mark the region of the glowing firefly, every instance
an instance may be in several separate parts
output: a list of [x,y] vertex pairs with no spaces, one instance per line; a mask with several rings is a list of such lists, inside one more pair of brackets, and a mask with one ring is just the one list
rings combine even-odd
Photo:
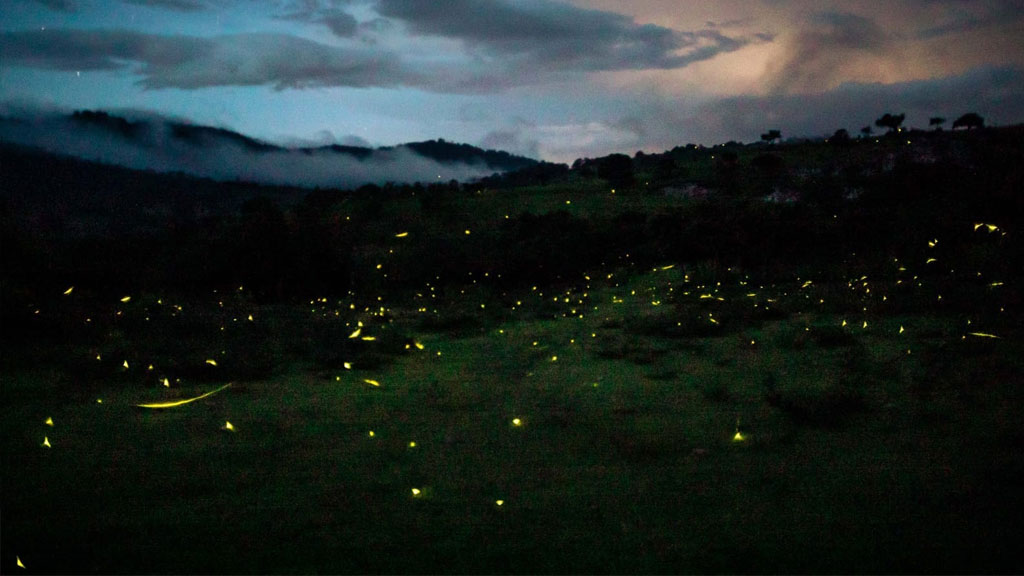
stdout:
[[44,441],[42,442],[42,446],[47,448],[51,448],[51,445],[48,439],[48,437],[44,436]]
[[413,488],[412,487],[411,492],[414,497],[418,497],[421,493],[421,490],[417,488]]
[[70,295],[74,289],[74,286],[71,286],[62,294],[66,295]]
[[217,366],[217,362],[215,360],[211,359],[207,359],[206,361],[205,359],[205,363],[212,366]]
[[522,422],[520,418],[514,418],[512,421],[513,426],[514,426],[518,427],[522,425]]
[[21,568],[24,569],[26,568],[22,561],[21,562],[20,557],[16,556],[16,565]]
[[409,233],[407,232],[402,232],[395,235],[396,238],[402,238],[407,237]]
[[999,339],[1000,337],[996,335],[987,333],[977,332],[970,332],[969,335],[986,338]]
[[381,385],[378,381],[370,379],[364,379],[364,383],[365,382],[375,387],[379,387]]
[[45,422],[45,424],[52,427],[54,424],[52,417],[48,417]]
[[192,398],[171,402],[143,404],[138,404],[137,407],[153,409],[162,409],[175,407],[196,401],[214,394],[223,390],[232,385],[232,383],[228,383],[223,386],[211,391]]
[[361,333],[361,328],[357,328],[355,331],[350,334],[348,338],[353,339],[358,337]]
[[224,425],[223,429],[229,431],[234,432],[235,430],[234,426],[229,422],[231,421],[226,421],[225,425]]
[[131,300],[131,296],[125,296],[120,299],[120,300],[122,303],[126,303],[130,301]]
[[504,504],[504,500],[499,500],[496,500],[495,504],[499,507],[503,505]]

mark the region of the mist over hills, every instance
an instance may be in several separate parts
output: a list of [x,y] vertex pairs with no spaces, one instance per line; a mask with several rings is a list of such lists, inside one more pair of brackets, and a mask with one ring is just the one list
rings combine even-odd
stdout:
[[482,149],[471,145],[447,142],[442,139],[376,148],[336,144],[300,147],[285,147],[261,141],[227,129],[193,124],[154,115],[131,118],[100,111],[77,111],[69,115],[52,113],[0,115],[0,141],[113,165],[160,172],[176,172],[223,181],[242,181],[273,185],[340,188],[353,188],[366,184],[429,182],[456,180],[467,181],[539,164],[536,160],[499,151]]

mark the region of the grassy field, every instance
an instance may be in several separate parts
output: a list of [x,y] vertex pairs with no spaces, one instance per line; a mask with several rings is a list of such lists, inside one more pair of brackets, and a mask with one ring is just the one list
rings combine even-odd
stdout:
[[[797,278],[764,287],[738,270],[711,271],[673,266],[596,270],[560,285],[505,293],[470,281],[463,290],[425,290],[394,301],[369,295],[288,305],[256,304],[243,290],[178,303],[154,294],[129,294],[126,301],[57,286],[4,354],[1,433],[3,454],[2,571],[32,573],[663,572],[1018,572],[1022,465],[1020,316],[995,280],[926,272],[925,262],[866,278],[855,271],[844,281]],[[136,405],[193,398],[230,382],[231,387],[194,402],[162,410]]]

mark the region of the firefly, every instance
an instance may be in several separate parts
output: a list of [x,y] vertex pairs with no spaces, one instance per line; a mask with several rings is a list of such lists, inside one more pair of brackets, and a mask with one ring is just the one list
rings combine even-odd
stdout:
[[395,235],[396,238],[402,238],[407,237],[409,233],[407,232],[402,232]]
[[25,566],[20,559],[20,557],[16,556],[16,565],[21,568],[23,569],[27,568]]
[[52,417],[48,417],[45,422],[45,424],[52,427],[54,424]]
[[512,421],[513,426],[514,426],[518,427],[522,425],[522,422],[520,418],[514,418]]
[[205,359],[205,363],[212,366],[217,366],[217,362],[215,360],[211,359],[207,359],[206,361]]
[[120,300],[122,303],[126,303],[130,301],[131,300],[131,296],[125,296],[120,299]]
[[415,497],[419,496],[421,494],[421,490],[417,488],[412,488],[411,491],[412,495]]
[[504,500],[499,500],[496,500],[495,504],[499,507],[503,505],[504,504]]
[[[221,387],[211,391],[195,397],[179,401],[162,403],[138,404],[137,407],[155,409],[171,408],[193,402],[217,393],[232,385],[232,383],[228,383]],[[101,403],[102,399],[97,401]]]
[[70,295],[74,289],[74,286],[71,286],[62,294],[66,295]]
[[229,422],[231,421],[226,421],[225,425],[224,425],[223,429],[229,431],[234,432],[235,430],[234,426]]
[[370,379],[364,379],[364,382],[369,384],[375,387],[379,387],[381,385],[378,381]]
[[42,442],[42,446],[47,448],[51,448],[51,445],[48,439],[48,437],[44,436],[44,441]]
[[355,331],[350,334],[348,338],[351,339],[358,338],[361,333],[361,328],[357,328]]

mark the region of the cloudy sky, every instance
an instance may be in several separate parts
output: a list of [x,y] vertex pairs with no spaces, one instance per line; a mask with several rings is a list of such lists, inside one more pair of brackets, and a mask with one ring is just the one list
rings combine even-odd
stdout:
[[0,114],[31,109],[138,111],[222,127],[276,143],[299,145],[330,143],[390,145],[439,137],[561,162],[615,152],[658,152],[681,144],[755,140],[767,128],[780,128],[785,136],[821,136],[845,126],[853,133],[885,112],[905,112],[910,126],[927,126],[929,116],[953,117],[975,110],[995,125],[1024,122],[1024,0],[893,0],[884,2],[823,0],[151,0],[14,0],[0,3]]

